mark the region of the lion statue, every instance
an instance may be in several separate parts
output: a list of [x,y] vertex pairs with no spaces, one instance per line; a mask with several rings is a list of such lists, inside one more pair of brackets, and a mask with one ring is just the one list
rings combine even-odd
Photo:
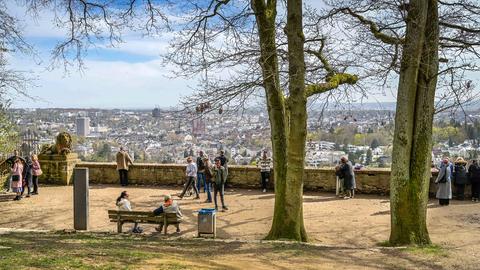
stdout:
[[52,155],[53,154],[66,155],[70,153],[71,153],[72,147],[72,139],[71,135],[67,132],[61,132],[56,136],[56,141],[54,145],[51,144],[43,145],[41,150],[41,154],[48,154]]

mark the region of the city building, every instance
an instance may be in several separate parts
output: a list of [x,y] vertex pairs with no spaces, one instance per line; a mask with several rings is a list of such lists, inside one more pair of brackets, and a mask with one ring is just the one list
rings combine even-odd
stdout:
[[90,119],[86,117],[79,117],[77,118],[76,119],[76,132],[77,136],[85,137],[89,135],[90,129]]

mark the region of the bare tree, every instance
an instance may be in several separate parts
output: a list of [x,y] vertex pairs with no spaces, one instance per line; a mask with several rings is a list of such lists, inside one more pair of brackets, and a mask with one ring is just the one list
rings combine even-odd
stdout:
[[21,28],[17,19],[8,13],[4,2],[0,2],[0,93],[1,101],[4,102],[5,100],[17,95],[26,95],[26,89],[27,85],[30,80],[25,74],[25,72],[13,69],[9,66],[8,57],[16,53],[33,54],[33,47],[25,41],[22,35]]
[[386,83],[392,74],[399,78],[395,124],[394,143],[392,158],[391,189],[391,228],[390,243],[394,245],[430,243],[426,222],[426,214],[430,173],[433,116],[435,112],[435,99],[437,95],[437,111],[458,107],[468,102],[479,94],[473,92],[472,82],[465,76],[465,71],[477,70],[478,53],[480,37],[478,4],[469,0],[447,1],[422,0],[410,1],[385,1],[363,0],[361,1],[337,1],[329,3],[334,7],[327,13],[326,18],[334,18],[356,42],[357,49],[364,52],[366,67],[375,66],[384,69],[383,76]]

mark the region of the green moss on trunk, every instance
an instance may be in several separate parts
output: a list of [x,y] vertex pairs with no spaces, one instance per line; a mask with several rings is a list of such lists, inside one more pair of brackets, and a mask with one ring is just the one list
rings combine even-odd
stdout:
[[430,173],[432,132],[436,78],[438,71],[438,9],[436,0],[427,1],[411,1],[407,27],[406,42],[403,54],[397,102],[397,112],[395,120],[394,151],[392,155],[391,192],[391,224],[390,245],[425,245],[430,244],[426,221]]

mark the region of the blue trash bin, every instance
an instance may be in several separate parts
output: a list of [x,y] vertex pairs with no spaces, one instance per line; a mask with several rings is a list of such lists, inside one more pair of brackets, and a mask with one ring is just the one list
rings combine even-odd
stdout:
[[202,208],[198,213],[198,237],[200,237],[205,234],[212,235],[214,239],[216,236],[216,212],[214,208]]

